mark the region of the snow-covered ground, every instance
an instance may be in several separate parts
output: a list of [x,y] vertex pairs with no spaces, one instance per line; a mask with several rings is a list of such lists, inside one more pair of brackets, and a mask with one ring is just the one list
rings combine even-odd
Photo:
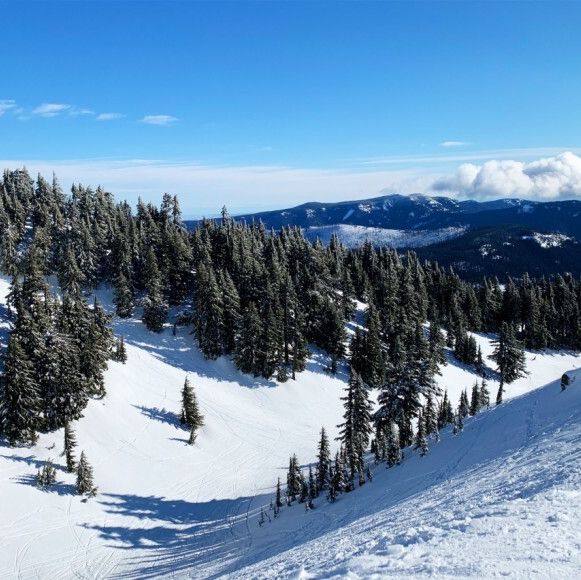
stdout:
[[[319,238],[324,244],[328,244],[333,234],[337,235],[343,244],[348,247],[355,247],[362,246],[368,241],[377,246],[382,245],[397,248],[405,248],[422,247],[434,244],[450,239],[458,237],[467,230],[463,227],[448,227],[431,230],[404,230],[345,224],[334,224],[336,225],[312,226],[305,230],[306,236],[312,240]],[[363,211],[361,204],[358,208]]]
[[[260,528],[257,524],[261,506],[269,506],[277,476],[284,480],[289,455],[296,451],[303,466],[314,460],[318,433],[323,424],[335,438],[342,409],[339,398],[347,377],[342,370],[335,378],[325,374],[326,357],[315,352],[305,373],[283,385],[241,375],[228,360],[204,361],[187,329],[153,335],[136,320],[115,321],[115,331],[127,338],[128,364],[111,363],[106,378],[108,395],[101,401],[91,401],[83,418],[75,426],[79,444],[93,466],[100,494],[84,503],[74,493],[74,476],[63,471],[62,432],[41,436],[36,447],[15,449],[0,445],[0,578],[145,578],[152,577],[203,578],[230,574],[245,577],[306,577],[393,575],[483,576],[504,573],[567,578],[578,568],[579,508],[578,487],[580,378],[562,395],[555,383],[542,390],[534,390],[556,379],[565,371],[581,366],[581,358],[574,353],[528,353],[529,376],[508,387],[506,397],[525,396],[467,421],[465,433],[456,439],[446,433],[425,458],[411,456],[395,470],[377,466],[374,481],[330,506],[321,497],[315,510],[306,514],[301,507],[283,508],[280,518]],[[186,444],[188,434],[177,423],[181,387],[187,373],[196,389],[206,421],[193,448]],[[476,377],[467,369],[452,363],[443,369],[438,383],[457,401],[461,389],[470,387]],[[47,457],[58,463],[58,484],[50,491],[40,491],[33,483],[37,469]],[[6,343],[4,298],[9,284],[0,278],[0,343]],[[477,336],[485,355],[491,351],[489,337]],[[491,380],[489,386],[493,397],[498,384]]]

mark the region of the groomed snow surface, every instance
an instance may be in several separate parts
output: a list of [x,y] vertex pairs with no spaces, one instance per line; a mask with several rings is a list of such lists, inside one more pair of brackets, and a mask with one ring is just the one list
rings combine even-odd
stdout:
[[[270,504],[277,476],[284,482],[289,455],[295,451],[304,466],[315,459],[318,432],[323,424],[334,439],[342,415],[341,396],[347,377],[343,369],[335,378],[323,372],[328,360],[320,353],[313,354],[306,371],[284,385],[241,375],[228,360],[205,361],[195,347],[188,329],[179,329],[175,338],[169,328],[160,335],[149,334],[137,320],[115,321],[115,333],[126,336],[128,364],[111,363],[106,375],[107,397],[90,403],[83,418],[75,424],[80,451],[84,449],[92,466],[100,494],[84,503],[74,492],[74,475],[65,473],[61,432],[41,436],[36,447],[14,449],[0,444],[0,578],[202,578],[224,576],[248,578],[409,577],[488,577],[504,575],[515,577],[574,578],[580,567],[581,512],[579,487],[581,376],[562,394],[557,380],[562,373],[581,366],[577,353],[527,353],[530,375],[507,388],[507,398],[523,395],[466,421],[464,433],[455,437],[446,430],[424,459],[407,450],[403,465],[387,470],[384,465],[375,466],[373,481],[331,505],[319,497],[314,510],[306,513],[302,505],[282,509],[279,518],[259,528],[260,507]],[[188,373],[196,390],[206,420],[194,447],[186,445],[188,433],[179,427],[180,389]],[[470,388],[476,377],[468,369],[451,362],[438,380],[456,402],[462,389]],[[48,491],[39,490],[33,481],[37,470],[48,457],[57,463],[57,484]],[[0,303],[0,343],[5,347],[7,327],[5,307]],[[488,336],[476,336],[486,356],[492,350]],[[9,282],[0,278],[0,296],[3,301]],[[498,384],[490,379],[489,386],[493,398]],[[106,291],[99,297],[108,304]]]

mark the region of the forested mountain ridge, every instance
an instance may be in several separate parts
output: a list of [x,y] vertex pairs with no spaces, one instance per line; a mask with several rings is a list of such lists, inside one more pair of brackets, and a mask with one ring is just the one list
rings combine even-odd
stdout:
[[[440,196],[391,194],[375,198],[333,203],[312,202],[286,209],[241,215],[235,218],[249,223],[262,221],[266,228],[279,229],[286,226],[297,226],[303,228],[339,224],[365,226],[401,230],[432,230],[450,227],[477,228],[487,226],[519,225],[543,232],[557,232],[581,239],[581,200],[566,200],[543,202],[512,198],[489,201],[461,200]],[[192,225],[197,222],[187,222]]]

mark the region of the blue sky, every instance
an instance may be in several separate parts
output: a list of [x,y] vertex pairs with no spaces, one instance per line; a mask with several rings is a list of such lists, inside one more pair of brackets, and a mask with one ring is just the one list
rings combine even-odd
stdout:
[[[519,166],[546,157],[558,164],[561,152],[581,153],[581,2],[294,2],[258,2],[0,2],[3,25],[0,40],[0,159],[5,166],[24,162],[33,170],[55,170],[65,184],[74,179],[95,185],[100,182],[122,197],[155,199],[166,189],[181,195],[186,213],[208,213],[226,203],[235,210],[284,206],[312,199],[333,200],[375,195],[383,191],[428,191],[436,179],[440,190],[457,194],[496,195],[505,190],[475,186],[482,174],[473,169],[467,182],[459,166],[468,162],[481,169],[489,159],[515,162],[526,177],[538,170]],[[560,162],[573,177],[554,195],[525,184],[505,192],[540,197],[581,195],[577,188],[577,155]],[[503,180],[512,169],[502,166],[495,179]]]

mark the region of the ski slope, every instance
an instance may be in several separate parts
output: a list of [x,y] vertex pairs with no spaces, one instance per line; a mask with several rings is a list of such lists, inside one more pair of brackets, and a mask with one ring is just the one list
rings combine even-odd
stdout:
[[[12,449],[0,443],[0,578],[203,578],[227,575],[284,577],[298,575],[302,568],[316,577],[351,574],[428,574],[427,569],[405,568],[423,559],[416,551],[432,540],[434,547],[430,559],[457,551],[463,540],[453,523],[468,516],[486,526],[487,517],[476,518],[477,510],[501,501],[508,505],[505,517],[508,530],[521,500],[510,496],[511,486],[519,488],[526,475],[549,465],[549,448],[556,461],[561,461],[559,442],[577,444],[568,450],[569,461],[578,453],[578,433],[571,433],[559,402],[566,402],[566,413],[578,418],[579,398],[574,386],[554,402],[559,387],[535,390],[559,377],[564,371],[581,366],[581,359],[576,353],[527,353],[530,375],[510,386],[505,396],[526,395],[469,421],[461,438],[443,437],[426,458],[411,457],[400,467],[388,471],[379,465],[374,482],[330,506],[320,498],[317,509],[307,514],[301,507],[284,508],[279,519],[260,528],[257,524],[260,508],[269,504],[277,477],[285,478],[289,455],[295,451],[303,465],[314,460],[318,432],[323,424],[334,439],[342,411],[340,397],[347,378],[343,368],[335,378],[325,374],[326,357],[315,351],[305,372],[283,385],[242,375],[228,360],[205,361],[193,344],[189,329],[179,329],[176,337],[169,328],[158,336],[147,331],[137,319],[114,321],[115,332],[127,340],[128,364],[111,363],[106,375],[107,395],[103,400],[90,402],[83,418],[75,424],[79,451],[84,449],[93,467],[99,495],[85,502],[74,494],[74,475],[65,472],[62,451],[63,431],[41,436],[36,447]],[[194,447],[186,445],[188,433],[179,427],[180,391],[187,373],[191,378],[206,420]],[[471,387],[475,377],[468,369],[452,363],[443,368],[439,382],[456,402],[462,389]],[[38,490],[33,482],[37,469],[48,457],[57,463],[57,485],[47,491]],[[563,500],[570,508],[576,497],[555,495],[554,521],[537,525],[561,530],[565,517],[558,505]],[[554,547],[563,573],[574,558],[563,553],[566,547],[575,550],[571,537],[562,535]],[[0,279],[0,348],[5,347],[7,327],[4,303],[8,281]],[[439,522],[449,521],[449,530],[422,531],[431,512],[440,513]],[[462,553],[450,562],[450,574],[477,575],[477,568],[463,568]],[[555,475],[543,480],[543,493],[551,495],[562,482]],[[512,433],[506,426],[509,408],[521,409]],[[489,337],[477,336],[485,355],[491,351]],[[531,490],[521,501],[534,502],[540,495]],[[529,468],[514,453],[528,453]],[[528,445],[528,433],[539,445],[538,452]],[[106,305],[111,299],[105,290],[98,295]],[[499,470],[513,457],[512,470]],[[489,386],[493,397],[498,384],[491,380]],[[495,536],[485,537],[490,547],[495,545]],[[482,561],[486,563],[490,552],[482,551]],[[567,467],[559,463],[554,473]]]

